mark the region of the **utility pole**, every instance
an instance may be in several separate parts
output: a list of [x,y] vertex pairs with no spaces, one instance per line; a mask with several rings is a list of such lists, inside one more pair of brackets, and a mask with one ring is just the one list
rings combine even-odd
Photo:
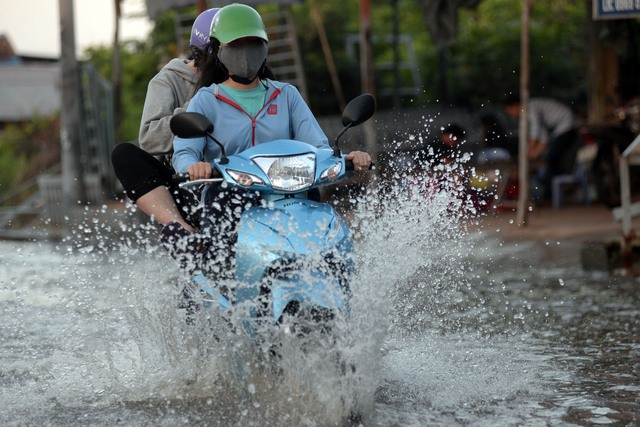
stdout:
[[530,69],[529,65],[530,53],[529,31],[530,23],[530,18],[534,0],[523,0],[522,4],[521,33],[521,50],[520,91],[520,98],[521,110],[519,121],[519,193],[517,205],[517,225],[522,226],[527,225],[530,196],[529,195],[529,173],[528,150],[528,120],[529,98],[529,81]]
[[[362,87],[362,92],[372,94],[375,98],[375,86],[373,62],[372,48],[371,19],[371,0],[360,0],[360,60]],[[374,161],[377,161],[378,153],[378,148],[376,131],[373,120],[369,120],[363,124],[364,128],[365,142],[366,150],[371,156]]]
[[114,107],[114,121],[117,139],[122,140],[122,131],[121,127],[122,119],[122,83],[121,51],[119,35],[120,31],[121,5],[122,0],[115,0],[115,23],[113,45],[112,70],[113,103]]
[[67,212],[71,211],[77,202],[86,203],[86,193],[84,185],[80,146],[80,88],[79,71],[75,48],[75,37],[73,7],[73,0],[59,0],[60,25],[61,33],[61,55],[60,59],[61,67],[62,93],[61,126],[61,153],[62,175],[63,209]]
[[393,18],[393,73],[394,86],[393,103],[394,108],[399,111],[401,106],[400,85],[399,62],[400,64],[399,41],[399,15],[398,0],[392,0]]

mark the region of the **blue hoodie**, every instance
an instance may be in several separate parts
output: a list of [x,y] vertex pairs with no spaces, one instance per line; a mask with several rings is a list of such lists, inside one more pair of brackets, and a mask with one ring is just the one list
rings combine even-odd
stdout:
[[[254,118],[248,114],[224,92],[224,87],[214,84],[209,87],[201,88],[189,103],[187,111],[203,113],[214,125],[213,136],[224,145],[227,155],[239,153],[254,145],[277,139],[296,139],[320,148],[329,148],[328,140],[305,102],[296,88],[290,84],[267,80],[262,81],[268,86],[265,104]],[[201,161],[206,161],[213,164],[214,159],[220,158],[220,148],[208,138],[185,138],[175,137],[173,141],[174,152],[173,163],[176,172],[183,173],[191,164]]]

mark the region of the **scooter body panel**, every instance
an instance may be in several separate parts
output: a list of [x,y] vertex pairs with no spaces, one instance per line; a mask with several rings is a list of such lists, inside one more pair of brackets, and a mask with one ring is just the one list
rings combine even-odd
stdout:
[[[258,207],[245,211],[239,223],[236,250],[236,276],[238,283],[235,294],[236,301],[240,303],[258,298],[264,291],[265,283],[269,287],[271,311],[274,321],[278,320],[289,303],[295,301],[304,304],[311,304],[330,309],[342,309],[347,307],[348,290],[346,284],[352,269],[351,255],[352,243],[348,227],[345,222],[330,205],[300,198],[285,198],[271,203],[266,207]],[[327,258],[332,262],[333,267],[328,264]]]

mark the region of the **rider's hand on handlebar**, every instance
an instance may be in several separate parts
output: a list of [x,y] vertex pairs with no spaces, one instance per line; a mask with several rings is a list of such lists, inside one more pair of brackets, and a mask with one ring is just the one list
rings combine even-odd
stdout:
[[357,172],[361,172],[366,171],[370,169],[372,163],[370,155],[368,153],[360,151],[353,151],[346,155],[344,160],[351,160],[354,165],[354,170]]
[[191,180],[203,179],[210,178],[212,173],[212,169],[211,165],[207,162],[198,162],[190,165],[187,169],[187,171]]

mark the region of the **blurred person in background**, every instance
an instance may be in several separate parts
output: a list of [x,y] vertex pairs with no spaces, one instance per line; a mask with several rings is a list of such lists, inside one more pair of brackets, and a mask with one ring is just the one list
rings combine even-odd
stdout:
[[[527,114],[529,122],[528,157],[533,162],[541,160],[544,164],[540,177],[543,184],[543,197],[546,201],[551,199],[551,184],[553,177],[571,172],[575,159],[575,154],[579,137],[575,116],[570,107],[556,100],[548,98],[530,98]],[[504,107],[507,114],[518,120],[523,109],[518,95],[511,95],[504,101]]]

